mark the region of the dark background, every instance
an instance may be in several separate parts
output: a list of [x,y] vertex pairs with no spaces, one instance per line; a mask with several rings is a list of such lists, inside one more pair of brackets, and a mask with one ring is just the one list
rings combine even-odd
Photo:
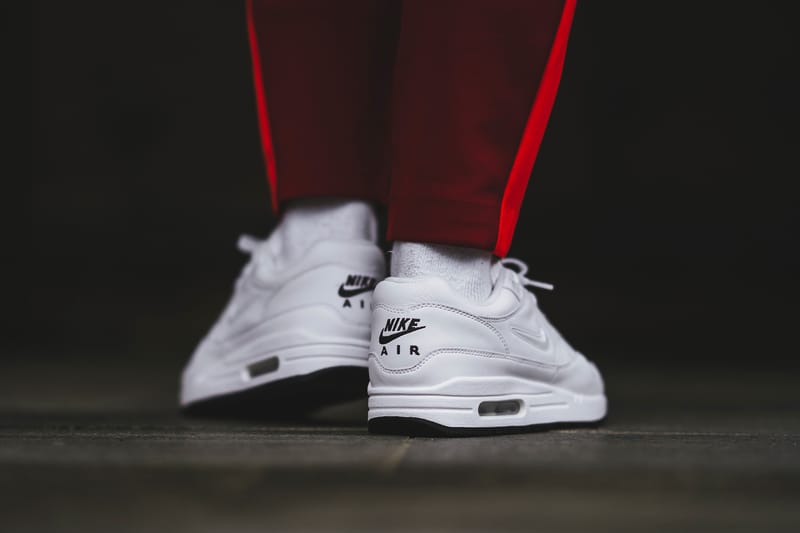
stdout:
[[[512,254],[530,263],[532,277],[555,283],[556,292],[541,294],[542,307],[570,341],[599,364],[607,384],[611,415],[599,428],[468,439],[411,439],[366,434],[365,401],[340,414],[287,422],[210,420],[180,416],[176,407],[178,372],[222,306],[245,259],[233,247],[240,232],[266,235],[273,227],[254,110],[243,0],[101,2],[41,0],[0,4],[3,87],[20,96],[3,98],[5,112],[31,107],[20,128],[4,120],[12,142],[3,143],[0,338],[0,515],[9,531],[259,531],[271,529],[462,531],[798,531],[800,408],[797,392],[798,210],[798,19],[790,1],[579,1],[562,86],[532,179]],[[31,177],[19,191],[20,173],[11,163],[30,158]]]
[[[598,361],[613,385],[615,368],[684,366],[742,368],[741,380],[755,367],[780,371],[794,367],[798,289],[798,198],[791,189],[798,177],[798,126],[797,27],[790,2],[582,2],[578,6],[562,86],[531,182],[511,255],[527,260],[533,277],[555,283],[557,291],[541,296],[543,308],[574,345]],[[241,231],[265,236],[273,226],[254,110],[243,1],[117,2],[33,2],[32,105],[32,182],[24,204],[22,242],[4,252],[15,275],[6,277],[8,305],[2,306],[3,352],[12,364],[5,379],[23,388],[35,371],[65,371],[63,387],[96,386],[98,403],[109,401],[121,372],[137,373],[140,363],[162,378],[137,385],[141,396],[175,394],[179,368],[224,304],[243,260],[233,246]]]

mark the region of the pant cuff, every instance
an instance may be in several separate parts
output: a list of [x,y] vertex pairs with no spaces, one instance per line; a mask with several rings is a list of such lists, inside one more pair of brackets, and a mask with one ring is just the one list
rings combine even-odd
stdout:
[[499,203],[485,204],[473,203],[447,198],[392,197],[390,203],[388,221],[387,239],[391,241],[397,240],[462,246],[493,251],[496,245],[499,222]]

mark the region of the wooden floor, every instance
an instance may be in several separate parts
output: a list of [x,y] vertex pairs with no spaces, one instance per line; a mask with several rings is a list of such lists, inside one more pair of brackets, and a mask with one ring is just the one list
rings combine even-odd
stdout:
[[360,402],[321,412],[311,419],[286,422],[187,419],[174,411],[175,369],[171,364],[125,362],[87,356],[76,366],[74,356],[62,365],[40,364],[35,357],[11,357],[0,364],[0,514],[4,531],[131,531],[218,532],[286,530],[427,531],[800,531],[800,407],[794,374],[663,368],[606,368],[611,416],[602,427],[494,437],[439,439],[370,436],[364,427],[365,403]]

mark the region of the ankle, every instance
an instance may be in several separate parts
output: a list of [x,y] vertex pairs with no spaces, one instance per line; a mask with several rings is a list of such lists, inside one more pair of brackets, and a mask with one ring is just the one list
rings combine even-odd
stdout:
[[398,277],[417,277],[429,275],[439,277],[447,281],[453,289],[466,298],[475,302],[482,302],[490,295],[492,288],[491,270],[492,262],[492,253],[484,250],[446,245],[398,241],[394,243],[391,256],[391,275]]
[[315,243],[324,240],[366,240],[377,244],[377,219],[374,209],[369,203],[358,200],[320,197],[292,201],[285,209],[279,224],[272,235],[279,240],[281,251],[289,259],[302,255]]

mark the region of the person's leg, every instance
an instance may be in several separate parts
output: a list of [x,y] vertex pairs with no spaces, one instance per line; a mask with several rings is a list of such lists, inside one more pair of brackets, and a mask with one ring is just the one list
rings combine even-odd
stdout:
[[388,109],[396,14],[392,4],[367,0],[247,0],[247,13],[260,127],[274,210],[279,216],[279,223],[267,240],[242,239],[239,246],[252,256],[236,284],[234,294],[223,314],[197,348],[183,374],[181,404],[190,411],[213,413],[225,411],[286,414],[286,409],[305,408],[365,395],[372,290],[386,272],[383,252],[376,246],[377,230],[373,204],[385,201]]
[[475,432],[513,430],[542,424],[595,422],[605,417],[607,401],[598,369],[566,342],[538,309],[537,300],[527,287],[553,288],[528,279],[521,261],[492,258],[507,254],[521,202],[558,86],[575,0],[438,0],[434,2],[405,1],[397,64],[393,118],[393,158],[389,213],[389,238],[394,241],[390,276],[375,288],[370,355],[369,430],[382,433],[463,435]]
[[384,204],[387,191],[387,163],[390,84],[397,28],[397,3],[368,0],[247,0],[248,22],[258,114],[264,153],[274,209],[279,212],[289,201],[314,197],[354,198]]
[[527,184],[558,87],[576,0],[503,0],[488,2],[481,0],[405,0],[394,85],[392,136],[393,153],[388,236],[390,240],[436,243],[481,249],[503,257],[507,252]]

